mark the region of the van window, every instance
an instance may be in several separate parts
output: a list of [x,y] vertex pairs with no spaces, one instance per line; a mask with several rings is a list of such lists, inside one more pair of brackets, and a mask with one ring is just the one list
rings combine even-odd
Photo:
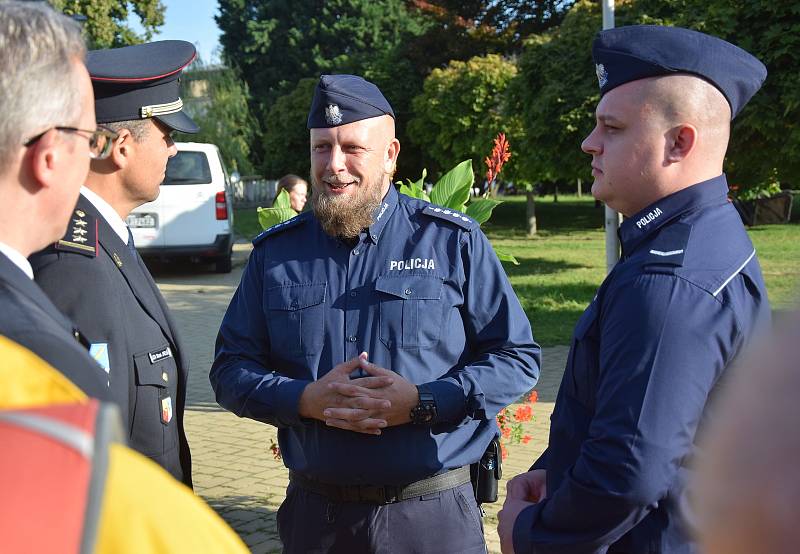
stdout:
[[162,185],[208,184],[212,182],[211,172],[205,152],[189,151],[179,151],[176,155],[168,160],[165,179]]

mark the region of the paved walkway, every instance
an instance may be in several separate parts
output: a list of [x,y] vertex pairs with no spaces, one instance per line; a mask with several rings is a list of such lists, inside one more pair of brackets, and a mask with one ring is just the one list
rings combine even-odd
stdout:
[[[216,404],[208,379],[216,333],[229,301],[237,287],[250,245],[236,244],[234,254],[234,271],[227,275],[210,274],[211,269],[187,264],[152,264],[153,274],[174,314],[189,349],[191,359],[185,425],[193,457],[195,490],[237,531],[255,554],[280,552],[281,544],[277,535],[275,514],[283,498],[288,480],[287,471],[281,462],[273,459],[268,449],[271,440],[277,440],[275,429],[268,425],[241,418],[223,410]],[[545,348],[542,376],[538,386],[539,402],[534,406],[535,421],[526,424],[526,432],[534,437],[528,444],[512,446],[504,466],[504,480],[526,470],[546,445],[549,419],[567,352],[565,347]],[[500,549],[496,531],[496,514],[502,504],[502,497],[498,503],[486,506],[485,530],[490,552],[499,553]],[[505,485],[503,481],[500,491],[504,497]]]

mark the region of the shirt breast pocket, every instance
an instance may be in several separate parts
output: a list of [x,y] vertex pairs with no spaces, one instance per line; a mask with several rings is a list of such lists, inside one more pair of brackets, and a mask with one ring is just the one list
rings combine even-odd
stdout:
[[307,356],[317,354],[322,347],[324,338],[324,306],[326,295],[326,283],[316,284],[285,285],[269,288],[267,292],[267,323],[272,351],[280,355],[281,353],[294,356],[301,355]]
[[168,345],[165,344],[160,348],[133,355],[136,374],[135,405],[132,411],[131,442],[133,447],[146,455],[156,457],[176,447],[178,440],[176,420],[177,413],[176,396],[178,376],[177,365]]
[[443,279],[435,276],[421,275],[404,275],[402,276],[382,276],[377,279],[376,284],[380,305],[380,337],[386,348],[428,348],[434,346],[440,339],[443,308],[442,295]]

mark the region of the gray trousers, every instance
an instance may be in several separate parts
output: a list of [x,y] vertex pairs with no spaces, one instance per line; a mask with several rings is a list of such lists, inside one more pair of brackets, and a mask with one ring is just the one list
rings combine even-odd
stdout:
[[290,484],[285,499],[277,514],[278,531],[284,546],[284,554],[315,554],[320,553],[363,554],[486,554],[486,549],[480,512],[475,500],[471,484],[467,483],[456,488],[386,505],[332,502],[325,497]]

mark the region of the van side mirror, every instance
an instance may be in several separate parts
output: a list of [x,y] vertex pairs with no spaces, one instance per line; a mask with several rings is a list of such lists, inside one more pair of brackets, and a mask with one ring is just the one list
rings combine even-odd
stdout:
[[230,184],[235,185],[241,181],[241,177],[238,171],[233,171],[230,175],[229,180],[230,178]]

